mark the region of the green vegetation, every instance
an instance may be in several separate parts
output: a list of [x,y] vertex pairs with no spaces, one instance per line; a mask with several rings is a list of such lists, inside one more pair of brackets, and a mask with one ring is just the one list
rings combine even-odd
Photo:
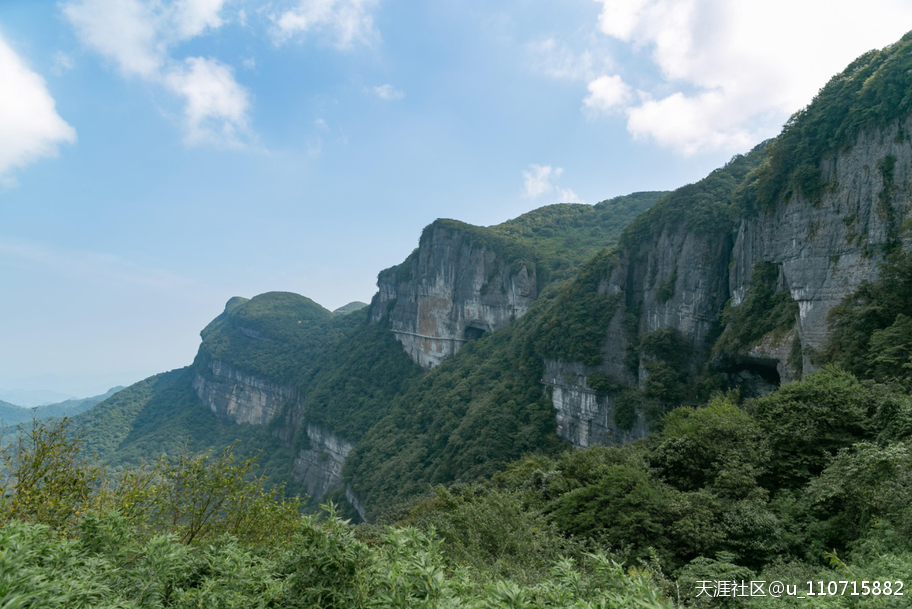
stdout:
[[[490,228],[439,219],[423,232],[442,231],[497,253],[516,271],[522,266],[536,271],[540,297],[526,314],[508,328],[485,334],[429,372],[414,366],[386,327],[368,324],[366,309],[336,316],[306,298],[282,292],[235,300],[206,328],[196,366],[152,377],[110,398],[77,420],[89,454],[108,458],[110,470],[79,461],[74,436],[41,426],[19,438],[6,455],[0,530],[0,606],[36,606],[505,607],[606,607],[706,605],[695,596],[694,582],[707,579],[808,580],[912,580],[912,256],[890,242],[884,272],[832,311],[832,341],[810,360],[830,366],[768,395],[744,401],[738,392],[708,396],[719,384],[702,359],[741,352],[768,336],[785,339],[794,326],[798,306],[780,285],[777,265],[757,264],[743,303],[725,308],[706,354],[671,327],[642,335],[642,296],[608,293],[611,273],[627,273],[629,282],[645,281],[660,303],[676,302],[677,266],[662,275],[642,263],[661,236],[698,235],[712,251],[725,251],[738,217],[770,210],[796,193],[818,202],[828,185],[822,181],[827,155],[852,143],[864,128],[889,127],[912,110],[912,34],[891,48],[866,54],[822,90],[813,104],[792,118],[781,136],[672,194],[640,193],[591,206],[553,205]],[[396,526],[346,525],[331,508],[324,515],[298,516],[302,505],[267,484],[286,478],[296,451],[308,443],[301,424],[293,437],[283,424],[299,420],[320,425],[357,444],[344,465],[345,482],[367,507],[369,520]],[[557,437],[549,390],[541,383],[546,358],[590,365],[587,381],[595,391],[614,400],[614,424],[628,430],[644,417],[654,435],[626,446],[572,451]],[[298,399],[269,427],[226,424],[199,402],[190,382],[215,360],[295,391]],[[598,369],[608,329],[626,336],[631,377],[647,372],[640,386],[625,387]],[[871,160],[883,185],[876,203],[895,238],[896,157]],[[804,598],[802,606],[863,606],[882,599]],[[390,280],[403,280],[418,267],[415,252],[403,264],[383,272]],[[778,605],[770,599],[733,599],[718,606]],[[261,451],[264,464],[256,478],[252,457]],[[822,227],[811,221],[806,237],[817,238]],[[792,340],[793,360],[803,355],[800,341]],[[843,220],[849,229],[864,224],[851,215]],[[238,443],[233,451],[199,452]]]
[[434,230],[442,230],[468,240],[477,246],[496,252],[502,256],[504,260],[515,268],[524,265],[531,269],[535,268],[537,260],[534,249],[530,244],[523,241],[489,228],[476,226],[452,219],[438,219],[424,229],[422,233],[420,242],[425,242]]
[[407,386],[421,375],[422,369],[413,363],[385,325],[368,325],[364,310],[348,315],[334,324],[332,342],[323,352],[318,368],[308,382],[298,386],[304,396],[307,421],[320,424],[351,441],[359,440],[374,424],[387,414],[390,402],[404,391]]
[[369,306],[368,304],[363,302],[357,301],[353,301],[333,311],[333,315],[346,315],[360,310],[364,308]]
[[[0,606],[9,609],[37,607],[153,608],[230,607],[292,608],[444,607],[478,609],[502,607],[541,607],[620,608],[632,606],[660,609],[672,606],[659,589],[653,573],[643,568],[626,572],[619,562],[601,552],[576,553],[576,559],[542,551],[550,563],[533,577],[510,578],[519,571],[508,567],[505,575],[479,561],[473,550],[464,561],[450,559],[432,528],[355,528],[337,518],[331,506],[321,518],[299,515],[296,502],[285,500],[249,475],[253,461],[234,462],[230,449],[221,454],[184,455],[147,470],[134,470],[94,486],[101,473],[79,456],[79,442],[66,432],[65,424],[37,425],[22,433],[23,443],[4,452],[5,471],[0,498]],[[548,549],[558,541],[552,532],[544,544]]]
[[334,319],[333,314],[308,298],[296,294],[281,292],[269,292],[250,299],[234,298],[226,305],[225,311],[209,324],[201,333],[203,340],[196,361],[197,369],[204,369],[207,361],[217,360],[232,364],[243,371],[270,379],[281,384],[294,384],[302,380],[302,374],[313,367],[322,352],[330,324]]
[[621,246],[633,256],[641,255],[641,247],[649,244],[665,230],[674,233],[685,230],[707,235],[727,235],[741,210],[736,200],[735,193],[749,173],[759,166],[767,155],[766,148],[769,142],[764,142],[745,155],[736,155],[724,166],[714,171],[700,181],[677,189],[636,218],[624,231],[620,240]]
[[650,430],[662,429],[664,414],[680,406],[696,404],[705,401],[713,390],[719,387],[717,376],[709,370],[708,366],[694,358],[695,353],[694,344],[673,328],[663,328],[643,335],[635,344],[629,345],[625,359],[633,377],[638,377],[641,365],[647,374],[643,383],[633,386],[615,387],[614,422],[620,429],[631,430],[641,415]]
[[648,375],[641,390],[645,398],[655,403],[650,410],[646,408],[647,420],[654,425],[660,422],[661,415],[666,411],[688,402],[694,394],[694,385],[690,380],[693,364],[692,357],[694,352],[693,345],[678,332],[671,328],[664,328],[644,335],[640,340],[638,349],[639,359],[645,368]]
[[796,322],[798,313],[798,305],[792,298],[788,290],[776,290],[779,273],[779,266],[772,263],[762,262],[754,265],[747,295],[739,306],[732,306],[729,301],[722,314],[722,323],[725,329],[715,343],[713,349],[715,353],[731,353],[753,346],[766,336],[780,338],[793,328]]
[[602,249],[616,244],[623,228],[668,193],[664,192],[641,192],[605,200],[593,206],[582,204],[561,204],[545,206],[498,225],[490,227],[491,230],[525,245],[535,252],[538,262],[538,272],[544,279],[541,284],[565,280]]
[[236,425],[219,420],[214,413],[201,403],[192,387],[193,369],[189,367],[151,377],[119,392],[96,407],[74,418],[74,431],[84,439],[85,452],[90,456],[102,459],[115,470],[140,466],[163,455],[176,455],[188,450],[196,452],[214,448],[222,448],[240,442],[238,453],[245,457],[262,455],[262,464],[271,483],[279,484],[287,481],[287,473],[294,456],[292,449],[275,437],[268,428],[250,425]]
[[29,408],[22,407],[0,400],[0,427],[12,427],[35,419],[70,417],[90,409],[94,406],[123,388],[124,387],[115,387],[102,395],[81,399],[72,399],[57,403]]
[[[628,563],[651,564],[691,607],[695,581],[727,577],[728,572],[746,580],[786,579],[794,583],[810,580],[902,579],[899,574],[912,573],[910,456],[912,452],[912,398],[888,386],[860,382],[845,371],[831,367],[738,408],[738,395],[716,396],[706,406],[678,408],[665,416],[663,430],[642,441],[618,447],[596,447],[555,456],[531,456],[512,463],[489,482],[437,490],[394,513],[401,523],[433,523],[447,541],[443,549],[454,556],[474,555],[489,563],[514,562],[532,573],[539,567],[533,559],[554,552],[573,553],[592,547],[609,548]],[[541,553],[526,558],[496,531],[500,520],[517,530],[516,539]],[[558,531],[562,544],[552,545],[551,531]],[[828,599],[838,607],[847,599]]]
[[620,303],[619,295],[608,295],[604,293],[604,285],[617,262],[617,252],[610,250],[604,250],[588,261],[574,279],[561,287],[552,304],[543,314],[537,328],[536,349],[545,357],[570,361],[578,361],[594,366],[601,364],[603,357],[601,351],[604,340],[604,334]]
[[[543,356],[568,361],[578,361],[591,366],[601,365],[603,358],[601,350],[608,327],[620,304],[619,295],[605,294],[605,282],[625,255],[634,258],[641,256],[642,250],[664,230],[675,232],[686,229],[725,238],[739,209],[733,199],[735,190],[747,174],[761,162],[766,152],[762,144],[747,155],[734,157],[728,164],[697,183],[683,187],[669,194],[640,215],[625,228],[620,238],[620,250],[604,250],[585,263],[575,277],[561,286],[555,305],[544,316],[539,330],[538,349]],[[677,272],[675,268],[670,281],[658,287],[657,297],[664,302],[673,296]],[[632,326],[635,335],[638,321],[635,317],[626,324]]]
[[[482,337],[440,368],[426,374],[412,362],[386,327],[367,323],[367,309],[335,316],[308,299],[291,293],[272,292],[249,299],[233,298],[219,316],[202,331],[203,342],[193,368],[146,379],[78,420],[89,451],[118,467],[136,466],[145,458],[176,452],[185,446],[192,450],[221,447],[240,439],[246,455],[262,451],[272,481],[288,481],[295,450],[309,446],[303,424],[291,433],[279,427],[302,417],[360,445],[350,458],[347,473],[356,491],[378,507],[425,490],[427,485],[491,475],[503,464],[535,449],[553,454],[564,446],[555,436],[550,401],[540,386],[542,345],[531,338],[548,304],[549,325],[556,327],[561,321],[561,303],[550,302],[556,289],[550,288],[517,328]],[[642,210],[653,204],[664,193],[638,193],[594,205],[560,205],[545,207],[495,227],[477,227],[452,220],[439,220],[423,231],[422,240],[434,230],[448,231],[501,254],[509,263],[539,270],[539,284],[567,276],[592,253],[615,243],[623,226]],[[226,424],[201,405],[190,385],[194,373],[211,379],[210,363],[222,361],[237,370],[295,390],[300,399],[277,417],[272,429]],[[577,324],[582,347],[597,350],[599,338]],[[415,264],[415,253],[401,265],[383,272],[399,276]],[[601,307],[608,322],[612,306]],[[598,274],[597,261],[586,268]]]
[[903,382],[907,388],[912,386],[912,323],[908,315],[912,301],[912,252],[894,250],[888,257],[877,280],[863,283],[855,293],[830,311],[831,337],[822,359],[834,363],[862,378],[872,378],[881,382],[893,380]]
[[410,383],[390,402],[388,414],[369,430],[346,460],[345,473],[357,495],[369,506],[370,515],[374,516],[395,502],[422,492],[430,485],[462,481],[470,482],[493,474],[505,463],[533,450],[553,454],[565,446],[556,436],[552,406],[539,381],[543,372],[542,360],[535,350],[531,331],[549,302],[545,297],[535,303],[528,313],[511,326],[467,344],[459,353]]
[[[849,147],[863,130],[874,128],[886,128],[896,121],[907,116],[912,109],[912,32],[896,43],[881,50],[870,51],[857,59],[838,75],[833,77],[808,106],[792,116],[781,133],[770,146],[768,160],[752,174],[742,191],[742,204],[749,210],[771,210],[779,201],[786,201],[794,194],[800,194],[813,202],[819,200],[826,187],[821,170],[821,163],[828,154]],[[900,137],[905,137],[900,124]]]

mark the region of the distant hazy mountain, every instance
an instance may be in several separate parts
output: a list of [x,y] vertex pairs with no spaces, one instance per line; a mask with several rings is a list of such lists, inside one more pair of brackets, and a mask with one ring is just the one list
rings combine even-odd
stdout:
[[0,401],[24,407],[31,407],[54,404],[68,400],[79,399],[73,395],[51,390],[30,390],[14,389],[12,390],[0,389]]
[[335,315],[345,315],[362,309],[370,305],[363,302],[357,301],[353,301],[331,312]]
[[84,412],[124,388],[119,386],[108,390],[105,394],[81,399],[70,399],[55,403],[32,407],[24,407],[4,401],[0,401],[0,426],[9,426],[27,422],[34,418],[64,417],[71,416]]

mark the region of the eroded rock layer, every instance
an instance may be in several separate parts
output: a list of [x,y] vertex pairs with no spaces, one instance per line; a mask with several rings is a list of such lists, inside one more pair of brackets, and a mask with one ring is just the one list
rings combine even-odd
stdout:
[[[689,345],[693,374],[712,356],[728,377],[762,393],[816,370],[814,353],[823,346],[828,334],[828,312],[866,281],[877,277],[886,250],[900,242],[907,248],[912,242],[902,228],[912,210],[912,140],[902,134],[912,133],[912,117],[884,129],[862,132],[849,147],[825,157],[819,168],[826,187],[815,202],[795,192],[769,210],[741,215],[728,230],[703,230],[672,222],[653,226],[650,234],[619,252],[598,291],[603,295],[621,294],[617,313],[604,332],[603,365],[591,367],[572,361],[546,361],[547,381],[553,384],[552,400],[556,411],[559,435],[580,448],[595,443],[613,443],[646,434],[645,427],[623,430],[612,424],[613,398],[595,393],[585,380],[591,374],[607,374],[621,383],[642,384],[647,376],[642,355],[636,372],[630,368],[629,352],[646,335],[669,327]],[[744,303],[751,290],[754,271],[761,263],[776,269],[775,290],[787,293],[798,305],[792,329],[785,333],[771,334],[724,353],[712,353],[723,309],[728,301],[733,310]],[[629,330],[629,315],[636,315],[635,332]]]
[[484,334],[501,328],[523,315],[537,296],[536,270],[530,256],[523,256],[523,252],[509,251],[497,238],[490,235],[481,236],[485,230],[452,221],[437,221],[428,227],[422,235],[418,249],[402,264],[380,273],[378,279],[379,290],[371,305],[371,320],[375,323],[388,322],[391,330],[413,360],[426,368],[434,367],[446,357],[457,353],[464,344]]

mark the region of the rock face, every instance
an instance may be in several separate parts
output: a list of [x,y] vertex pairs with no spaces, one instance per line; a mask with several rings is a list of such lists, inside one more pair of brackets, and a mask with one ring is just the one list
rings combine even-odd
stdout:
[[615,397],[600,394],[590,387],[586,380],[588,371],[586,366],[576,363],[563,363],[546,359],[544,376],[542,382],[551,388],[553,404],[556,412],[557,434],[579,448],[583,448],[592,445],[607,445],[625,443],[648,435],[648,429],[643,418],[639,416],[630,430],[620,429],[614,422]]
[[504,326],[525,313],[538,294],[536,272],[531,256],[521,257],[500,247],[500,240],[490,235],[480,236],[484,230],[452,221],[438,221],[427,227],[422,235],[418,249],[403,263],[380,273],[378,279],[379,291],[371,305],[370,317],[373,323],[388,321],[391,330],[413,360],[425,368],[434,367],[446,357],[455,354],[467,342]]
[[[197,369],[192,385],[202,402],[223,419],[238,424],[266,425],[284,412],[286,419],[276,430],[277,435],[287,442],[291,440],[297,427],[303,423],[310,443],[310,449],[301,450],[295,459],[292,468],[292,478],[304,485],[308,494],[315,499],[323,497],[326,493],[342,486],[342,470],[345,459],[354,446],[321,426],[303,422],[307,412],[296,389],[268,381],[241,371],[224,362],[213,360],[203,364],[203,370]],[[363,517],[364,508],[351,491],[347,489],[346,496]]]
[[[827,315],[832,308],[859,287],[862,282],[876,277],[887,245],[904,237],[900,227],[912,208],[912,141],[901,134],[912,132],[912,117],[885,130],[861,133],[851,147],[830,156],[821,163],[821,175],[829,183],[818,203],[795,194],[768,212],[740,218],[729,232],[702,233],[670,224],[656,230],[653,236],[620,253],[598,292],[604,295],[623,294],[622,303],[605,334],[603,365],[592,369],[576,362],[546,361],[546,383],[552,385],[559,435],[581,448],[593,443],[618,443],[647,433],[639,422],[629,433],[612,425],[613,399],[596,394],[585,381],[588,375],[601,372],[627,384],[643,383],[646,375],[642,360],[636,376],[625,363],[628,347],[650,332],[671,327],[692,344],[694,372],[711,354],[713,330],[728,299],[735,308],[748,296],[753,268],[761,262],[779,266],[778,290],[787,291],[797,303],[799,312],[792,331],[781,337],[768,336],[740,352],[726,354],[726,374],[752,381],[764,392],[815,370],[813,352],[823,346],[828,334]],[[633,335],[622,327],[623,314],[632,310],[639,312],[638,327]],[[912,243],[907,233],[903,245]]]
[[198,367],[193,382],[193,387],[202,402],[221,418],[238,424],[245,423],[256,425],[267,425],[287,404],[297,402],[297,393],[294,388],[276,384],[241,371],[224,362],[214,360],[206,363],[201,371]]
[[[827,316],[831,308],[857,289],[862,282],[877,277],[885,245],[899,237],[903,219],[909,216],[912,191],[912,142],[906,137],[900,137],[900,123],[894,123],[890,129],[860,133],[852,147],[824,160],[821,167],[822,176],[830,184],[817,205],[797,196],[781,204],[769,215],[742,219],[735,233],[730,280],[733,302],[738,303],[743,299],[754,264],[766,261],[781,265],[785,285],[799,305],[800,314],[797,329],[803,346],[819,350],[827,336]],[[908,133],[912,123],[911,116],[902,124],[902,133]],[[813,365],[806,356],[803,366],[805,372],[812,371]]]
[[322,497],[329,491],[336,489],[342,485],[342,470],[345,459],[354,446],[324,428],[313,424],[307,424],[306,431],[310,444],[310,448],[299,452],[295,459],[292,474],[295,480],[304,484],[308,494],[313,497]]

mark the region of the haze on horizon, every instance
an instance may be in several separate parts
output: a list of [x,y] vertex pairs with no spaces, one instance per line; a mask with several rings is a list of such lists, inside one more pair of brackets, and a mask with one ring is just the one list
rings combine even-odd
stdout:
[[0,389],[48,389],[82,397],[192,362],[201,330],[232,297],[283,289],[306,295],[331,310],[354,300],[370,301],[378,271],[401,261],[415,247],[422,228],[440,216],[488,226],[556,201],[592,203],[633,191],[671,189],[693,181],[771,135],[855,56],[898,40],[912,21],[912,6],[899,0],[734,3],[717,0],[569,0],[560,4],[507,1],[495,9],[482,2],[409,3],[390,0],[66,0],[53,4],[11,0],[0,4],[0,282],[5,288],[0,304]]

